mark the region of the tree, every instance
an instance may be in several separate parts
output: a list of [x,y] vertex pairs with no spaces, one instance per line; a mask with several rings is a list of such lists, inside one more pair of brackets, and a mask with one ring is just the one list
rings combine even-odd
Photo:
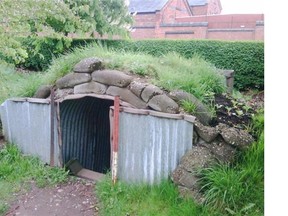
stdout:
[[123,35],[127,30],[126,26],[132,22],[132,20],[124,3],[123,0],[37,0],[23,0],[19,1],[11,0],[0,0],[0,58],[4,59],[11,58],[15,63],[23,62],[27,56],[27,52],[21,45],[18,39],[22,37],[32,37],[47,36],[57,38],[66,38],[71,33],[81,34],[89,32],[91,34],[95,31],[102,35],[106,33],[109,34],[119,34]]
[[90,30],[96,31],[98,33],[102,36],[107,33],[107,34],[112,35],[119,34],[117,35],[127,36],[127,29],[132,22],[132,18],[129,13],[126,5],[123,0],[65,0],[64,1],[76,15],[80,17],[84,20],[92,25],[92,27]]

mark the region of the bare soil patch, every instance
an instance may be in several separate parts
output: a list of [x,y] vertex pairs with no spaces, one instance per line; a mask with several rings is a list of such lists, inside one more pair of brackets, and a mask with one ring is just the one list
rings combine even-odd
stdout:
[[31,182],[31,190],[25,194],[19,195],[17,200],[11,204],[10,210],[8,210],[6,216],[51,216],[93,216],[98,215],[98,209],[97,205],[98,201],[95,195],[95,191],[94,190],[95,186],[94,182],[82,179],[70,179],[66,184],[57,185],[53,187],[40,188],[36,187],[34,182]]
[[260,109],[264,109],[264,91],[254,94],[247,92],[243,94],[250,95],[251,99],[248,101],[244,101],[240,99],[235,99],[228,95],[222,94],[215,95],[215,102],[216,116],[213,122],[212,121],[212,126],[218,125],[219,123],[223,123],[228,125],[232,127],[243,129],[248,126],[251,121],[254,114]]

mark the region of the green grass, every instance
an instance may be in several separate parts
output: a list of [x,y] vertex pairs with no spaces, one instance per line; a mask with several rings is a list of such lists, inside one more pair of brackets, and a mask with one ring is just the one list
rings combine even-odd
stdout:
[[22,155],[20,151],[16,146],[12,145],[5,145],[3,149],[0,150],[0,215],[4,214],[7,210],[9,201],[13,200],[13,194],[17,192],[22,191],[29,188],[29,182],[34,181],[38,187],[51,186],[56,184],[65,182],[68,176],[68,172],[63,169],[47,166],[42,163],[38,158],[27,156]]
[[0,63],[0,104],[6,100],[7,99],[13,97],[32,97],[39,86],[41,81],[42,73],[24,73],[16,72],[16,70],[13,65],[9,65],[5,63],[1,62]]
[[259,135],[257,141],[248,149],[240,153],[236,159],[235,163],[229,165],[225,164],[220,164],[203,170],[202,173],[203,177],[202,178],[203,191],[207,199],[207,205],[213,209],[220,209],[223,214],[234,215],[264,215],[264,120],[263,113],[261,113],[254,117],[255,130],[257,129]]
[[180,89],[184,90],[193,94],[202,101],[207,102],[207,97],[211,98],[214,93],[220,93],[225,91],[225,78],[217,72],[215,67],[198,56],[188,60],[175,53],[171,53],[162,57],[154,57],[150,55],[130,52],[108,50],[107,48],[95,44],[82,48],[78,48],[53,60],[51,65],[44,73],[22,74],[16,73],[14,69],[9,69],[9,73],[2,65],[0,68],[0,75],[3,80],[1,86],[4,93],[1,96],[1,101],[9,97],[20,96],[32,96],[41,84],[55,84],[56,80],[72,71],[74,65],[86,57],[98,57],[104,60],[106,68],[121,70],[129,72],[141,76],[145,78],[149,77],[151,82],[167,90]]
[[104,180],[96,185],[96,193],[100,200],[101,207],[100,208],[101,215],[114,216],[114,215],[147,216],[153,215],[158,216],[183,216],[200,215],[205,216],[216,215],[212,212],[209,212],[208,209],[202,207],[196,204],[190,199],[180,198],[178,191],[175,185],[169,181],[164,181],[158,185],[151,186],[143,184],[134,185],[132,184],[128,184],[118,181],[114,186],[111,180],[111,175],[108,175]]
[[[251,148],[241,153],[234,164],[222,164],[203,170],[202,185],[207,201],[206,206],[197,206],[192,200],[180,198],[176,187],[170,182],[164,182],[157,186],[137,185],[129,185],[119,182],[114,186],[108,178],[97,186],[97,195],[100,199],[102,205],[101,212],[105,215],[235,215],[263,215],[264,207],[264,114],[254,117],[254,123],[251,128],[258,139]],[[137,53],[117,52],[95,45],[91,45],[84,48],[78,48],[73,51],[54,60],[48,70],[43,73],[23,74],[16,72],[14,68],[5,64],[0,64],[0,103],[9,97],[22,96],[32,96],[38,87],[42,84],[54,84],[57,79],[72,71],[73,66],[84,58],[94,56],[104,59],[106,67],[130,72],[146,78],[151,78],[151,82],[168,90],[181,89],[191,93],[208,105],[213,94],[225,91],[225,79],[217,73],[215,67],[197,56],[189,60],[172,53],[162,57],[155,57]],[[14,146],[8,146],[0,151],[0,213],[5,212],[7,207],[6,202],[10,199],[13,192],[20,190],[22,183],[32,179],[40,186],[48,185],[65,180],[67,174],[62,170],[50,168],[41,164],[38,159],[21,155],[18,149]],[[196,108],[188,104],[184,104],[184,108],[191,112]]]

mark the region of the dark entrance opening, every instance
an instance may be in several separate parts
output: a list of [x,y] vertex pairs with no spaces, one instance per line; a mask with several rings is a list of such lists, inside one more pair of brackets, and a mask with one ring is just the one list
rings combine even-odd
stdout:
[[113,105],[113,101],[96,98],[87,96],[83,98],[63,101],[60,105],[60,120],[62,144],[62,154],[63,164],[65,164],[72,159],[76,159],[84,168],[105,174],[110,168],[110,130],[109,111],[109,107]]

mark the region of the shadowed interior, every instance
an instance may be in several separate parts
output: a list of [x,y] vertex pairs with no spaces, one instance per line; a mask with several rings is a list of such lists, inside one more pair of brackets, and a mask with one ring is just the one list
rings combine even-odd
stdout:
[[109,111],[109,107],[113,105],[113,101],[89,97],[84,97],[84,98],[72,100],[65,100],[60,105],[60,121],[62,133],[61,132],[62,140],[62,152],[63,164],[66,164],[69,160],[74,159],[78,160],[81,165],[85,168],[91,170],[102,173],[106,173],[110,168],[110,130]]

